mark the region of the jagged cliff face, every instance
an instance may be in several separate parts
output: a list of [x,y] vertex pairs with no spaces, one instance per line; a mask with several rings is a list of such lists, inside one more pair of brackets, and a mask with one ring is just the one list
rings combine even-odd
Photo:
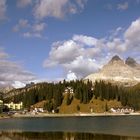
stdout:
[[85,78],[86,80],[88,79],[92,81],[93,82],[101,80],[103,80],[111,82],[117,82],[125,84],[132,85],[136,84],[140,82],[140,66],[134,59],[129,57],[124,62],[119,56],[115,56],[108,62],[109,63],[104,66],[103,67],[98,73],[95,73],[90,75]]

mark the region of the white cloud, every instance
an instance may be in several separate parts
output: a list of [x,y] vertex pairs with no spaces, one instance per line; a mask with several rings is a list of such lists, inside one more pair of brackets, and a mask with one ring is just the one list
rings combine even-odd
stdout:
[[5,16],[7,8],[6,1],[7,0],[0,0],[0,20],[2,20],[6,19],[6,14]]
[[33,37],[38,38],[43,38],[42,34],[38,33],[26,32],[22,34],[24,35],[23,36],[27,38],[35,38]]
[[29,21],[26,19],[20,19],[17,24],[13,27],[13,31],[15,32],[19,32],[22,36],[23,34],[23,37],[30,38],[45,38],[43,35],[43,31],[44,31],[47,25],[45,24],[47,23],[42,22],[33,24],[29,24]]
[[49,56],[49,61],[48,59],[44,62],[44,66],[46,67],[55,66],[53,65],[68,63],[72,61],[77,57],[79,56],[82,50],[82,47],[80,46],[72,40],[67,40],[69,41],[61,42],[54,43],[52,48],[49,54],[50,58]]
[[35,24],[33,27],[33,31],[36,32],[40,32],[44,30],[46,26],[46,23],[37,23],[39,24]]
[[77,78],[82,78],[88,75],[89,74],[94,72],[98,70],[97,69],[101,68],[100,67],[100,64],[95,61],[94,59],[89,58],[85,58],[82,56],[77,57],[74,61],[70,62],[72,63],[67,63],[63,65],[65,69],[65,70],[69,71],[70,70],[75,73],[76,76],[77,74]]
[[108,41],[106,44],[108,48],[114,52],[115,51],[117,53],[125,52],[127,48],[126,47],[123,41],[119,38],[115,38],[111,41]]
[[128,2],[124,2],[126,3],[120,3],[117,5],[117,9],[120,10],[127,10],[129,6]]
[[96,47],[94,48],[93,46],[92,48],[88,48],[84,49],[83,53],[82,54],[83,56],[89,58],[87,57],[91,58],[96,56],[100,56],[99,55],[101,52],[101,48]]
[[130,26],[126,29],[119,27],[115,30],[113,31],[111,36],[99,39],[98,39],[94,37],[82,35],[74,35],[71,39],[64,41],[60,41],[53,43],[49,56],[44,62],[43,66],[47,68],[50,67],[58,66],[62,67],[65,72],[65,74],[70,72],[68,71],[70,71],[75,74],[77,78],[81,78],[84,77],[89,74],[94,72],[102,67],[112,56],[117,54],[122,56],[123,57],[127,57],[130,55],[136,59],[140,62],[139,51],[140,53],[140,37],[139,39],[140,33],[140,19],[136,19],[138,20],[133,21]]
[[140,37],[139,39],[140,33],[140,18],[137,19],[131,23],[129,27],[125,30],[123,28],[122,32],[123,31],[119,37],[118,34],[116,38],[116,36],[113,36],[111,40],[107,40],[106,43],[106,44],[111,51],[112,49],[112,52],[118,52],[116,53],[124,55],[128,57],[130,55],[135,58],[139,61],[140,44]]
[[95,38],[87,36],[81,35],[74,35],[73,40],[76,41],[80,42],[81,43],[89,46],[93,46],[96,45],[98,40]]
[[25,87],[26,84],[19,81],[13,81],[15,82],[11,85],[15,88],[20,88]]
[[115,30],[110,32],[112,33],[111,34],[107,40],[106,38],[106,44],[109,49],[113,52],[117,52],[119,54],[125,53],[129,53],[132,54],[132,50],[136,51],[136,49],[139,50],[140,48],[140,40],[138,36],[140,36],[140,19],[136,19],[138,20],[133,21],[130,26],[126,29],[119,27]]
[[[65,41],[61,42],[58,41],[58,42],[53,43],[52,48],[49,54],[49,59],[45,60],[44,65],[44,67],[50,67],[55,66],[59,64],[61,65],[62,64],[69,63],[73,61],[78,57],[80,56],[84,56],[86,58],[91,58],[95,56],[99,55],[100,51],[104,44],[103,44],[102,40],[99,40],[95,38],[81,35],[74,35],[72,39],[70,40]],[[85,47],[88,46],[87,48]]]
[[128,44],[127,45],[134,47],[134,46],[138,48],[140,48],[140,18],[136,20],[132,22],[132,23],[126,31],[124,35],[125,38]]
[[65,80],[70,81],[78,79],[77,78],[76,74],[74,72],[70,71],[69,71],[67,75],[67,79]]
[[138,20],[133,21],[129,27],[128,27],[124,33],[123,39],[124,41],[122,43],[124,47],[125,45],[126,50],[127,51],[125,51],[127,56],[131,54],[131,57],[133,57],[139,61],[140,63],[140,56],[139,58],[140,52],[139,54],[140,50],[140,37],[139,39],[140,33],[140,18],[136,19]]
[[117,29],[110,31],[111,35],[109,37],[110,41],[111,40],[117,37],[121,37],[119,36],[122,35],[124,30],[122,27],[118,27]]
[[[45,32],[44,31],[47,26],[47,24],[43,22],[41,22],[39,21],[47,17],[59,18],[60,19],[64,18],[66,15],[71,14],[75,14],[79,12],[81,12],[81,9],[82,11],[84,7],[87,2],[87,0],[34,0],[36,1],[30,0],[17,0],[17,6],[20,7],[25,7],[29,5],[32,5],[33,10],[32,11],[35,18],[35,22],[29,23],[29,20],[25,19],[20,19],[17,24],[13,27],[13,31],[15,32],[19,32],[23,37],[30,38],[35,38],[46,39],[46,37],[44,35]],[[7,0],[3,0],[1,1],[5,1]]]
[[39,23],[32,25],[33,26],[32,28],[31,25],[29,26],[31,27],[27,32],[24,32],[23,35],[24,37],[29,38],[43,38],[41,39],[45,38],[44,39],[47,37],[44,37],[43,33],[46,27],[46,24],[44,23]]
[[72,71],[78,78],[82,78],[80,77],[85,76],[90,73],[97,70],[100,66],[100,64],[95,64],[97,63],[94,58],[94,57],[98,58],[101,54],[100,53],[100,46],[102,49],[103,45],[102,40],[98,40],[98,39],[86,36],[80,35],[74,35],[72,39],[70,40],[65,41],[61,42],[57,42],[53,43],[52,48],[49,54],[49,58],[45,60],[43,66],[46,67],[53,67],[59,65],[61,65],[66,71],[66,73],[70,71]]
[[87,1],[88,0],[76,0],[77,4],[83,9]]
[[27,6],[31,4],[32,4],[32,0],[17,0],[17,6],[20,8],[22,8]]
[[19,23],[17,24],[13,27],[13,31],[16,32],[20,31],[22,29],[30,27],[30,25],[27,19],[21,19],[17,22]]
[[34,14],[36,18],[41,19],[45,17],[50,16],[54,17],[61,18],[63,17],[65,13],[64,8],[65,5],[67,4],[68,0],[58,0],[60,1],[56,0],[51,1],[53,0],[40,0],[36,5],[36,6],[34,10],[35,13]]
[[28,71],[24,70],[24,68],[18,63],[11,61],[7,58],[9,58],[9,55],[7,53],[3,52],[4,51],[0,49],[0,57],[1,55],[0,60],[0,86],[5,86],[10,85],[14,83],[16,82],[14,81],[19,81],[23,83],[26,83],[27,82],[35,79],[35,75]]
[[71,0],[58,0],[60,1],[56,0],[38,0],[35,7],[34,8],[33,13],[34,11],[34,16],[38,19],[42,19],[46,17],[52,17],[59,18],[59,19],[64,17],[65,15],[70,13],[73,14],[77,13],[79,8],[82,9],[83,9],[86,2],[86,0],[73,0],[77,2],[77,4],[76,4]]

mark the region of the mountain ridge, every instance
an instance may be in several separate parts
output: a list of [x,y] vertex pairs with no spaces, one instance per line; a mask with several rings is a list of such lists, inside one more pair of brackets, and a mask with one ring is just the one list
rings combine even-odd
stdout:
[[86,77],[85,78],[86,81],[87,79],[93,82],[102,80],[112,82],[120,82],[118,83],[123,84],[134,85],[140,82],[140,64],[137,63],[133,58],[129,57],[124,61],[125,60],[121,59],[118,55],[114,55],[116,56],[113,56],[111,60],[105,65],[104,65],[100,71],[89,75]]

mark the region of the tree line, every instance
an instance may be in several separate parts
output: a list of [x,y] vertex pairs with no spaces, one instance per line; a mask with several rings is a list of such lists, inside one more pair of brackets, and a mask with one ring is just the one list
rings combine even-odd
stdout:
[[129,87],[125,87],[116,85],[102,81],[97,82],[96,80],[94,87],[95,98],[98,98],[102,100],[106,99],[107,100],[116,100],[121,102],[123,106],[127,106],[132,107],[136,110],[139,110],[140,108],[140,84],[135,85],[137,86]]
[[131,87],[127,88],[122,86],[118,86],[110,83],[108,82],[100,81],[93,83],[89,81],[85,82],[86,81],[80,80],[72,81],[68,82],[64,80],[63,82],[55,83],[42,83],[35,87],[28,90],[28,88],[23,92],[22,92],[18,95],[12,97],[5,100],[6,102],[10,101],[17,102],[23,101],[24,108],[30,108],[30,106],[41,101],[45,100],[47,101],[43,108],[47,109],[50,113],[53,109],[57,112],[62,103],[62,102],[64,98],[63,94],[65,90],[66,87],[72,87],[74,92],[74,94],[72,97],[69,93],[67,96],[67,105],[70,105],[73,99],[75,98],[81,101],[79,102],[85,104],[86,104],[90,102],[92,98],[103,100],[116,100],[121,102],[123,106],[128,106],[132,107],[136,110],[140,110],[140,86]]

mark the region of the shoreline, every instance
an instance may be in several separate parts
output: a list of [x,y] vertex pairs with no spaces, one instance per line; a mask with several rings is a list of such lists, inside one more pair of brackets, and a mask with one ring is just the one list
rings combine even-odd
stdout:
[[52,114],[45,113],[31,114],[17,114],[6,116],[1,117],[0,115],[0,120],[3,119],[18,118],[54,118],[69,117],[110,117],[125,116],[140,116],[140,113],[137,112],[135,113],[126,114],[122,113],[109,113],[105,112],[107,113],[82,113],[66,114],[54,114],[56,113]]
[[106,117],[115,116],[113,117],[118,116],[140,116],[140,113],[134,113],[128,114],[118,113],[120,114],[114,113],[89,113],[91,114],[87,113],[82,113],[68,114],[50,114],[44,113],[40,113],[38,114],[15,114],[10,117],[11,118],[32,118],[34,117],[38,118],[49,117],[47,118],[51,117],[55,117],[53,118],[57,117],[55,118],[62,117]]

